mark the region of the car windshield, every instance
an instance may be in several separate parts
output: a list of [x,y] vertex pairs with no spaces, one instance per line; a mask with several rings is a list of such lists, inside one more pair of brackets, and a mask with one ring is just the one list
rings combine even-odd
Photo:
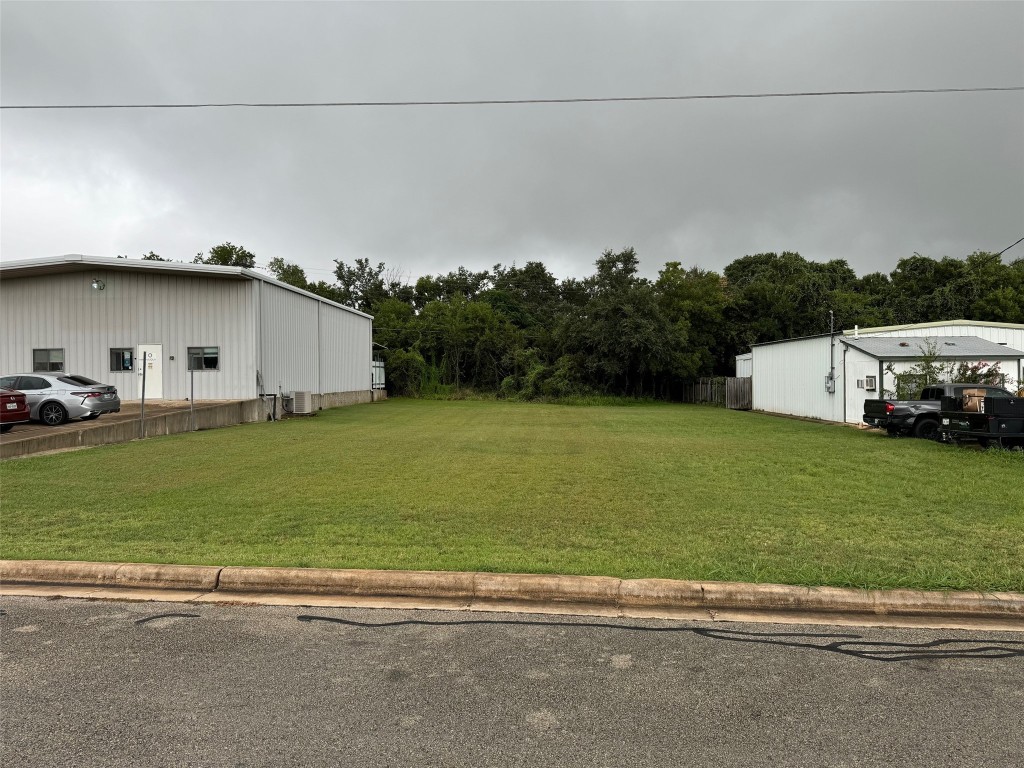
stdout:
[[100,384],[100,382],[95,381],[83,376],[75,375],[58,377],[58,380],[64,383],[68,384],[84,386],[92,386]]

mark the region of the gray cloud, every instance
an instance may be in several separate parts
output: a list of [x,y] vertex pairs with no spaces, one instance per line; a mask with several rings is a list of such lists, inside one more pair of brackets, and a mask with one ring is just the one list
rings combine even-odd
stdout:
[[[892,269],[897,259],[919,251],[936,257],[1004,247],[1024,233],[1024,93],[667,103],[346,109],[3,112],[2,127],[2,251],[5,259],[73,252],[140,255],[150,249],[181,260],[226,239],[244,244],[264,262],[277,255],[304,265],[312,278],[328,278],[333,258],[371,257],[415,274],[541,258],[560,276],[587,274],[602,249],[634,245],[649,276],[669,259],[716,269],[749,252],[790,249],[815,259],[845,258],[860,272]],[[737,92],[1018,85],[1024,83],[1024,7],[1020,4],[661,4],[5,3],[2,7],[2,90],[4,103],[61,103],[542,98]]]

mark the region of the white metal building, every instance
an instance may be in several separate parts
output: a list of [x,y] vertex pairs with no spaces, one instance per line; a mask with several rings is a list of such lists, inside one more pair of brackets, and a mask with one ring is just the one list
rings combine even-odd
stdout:
[[71,255],[0,263],[0,312],[5,328],[0,347],[0,374],[63,370],[115,385],[123,401],[141,398],[142,360],[146,360],[146,398],[182,400],[190,397],[193,381],[195,400],[248,399],[264,394],[299,391],[327,396],[337,393],[365,393],[368,402],[372,385],[372,317],[244,268]]
[[886,370],[891,366],[895,372],[905,372],[921,359],[924,350],[933,347],[944,361],[985,362],[998,365],[1008,388],[1015,390],[1024,385],[1024,325],[954,320],[942,322],[848,330],[833,336],[829,334],[753,345],[750,354],[737,356],[737,372],[749,370],[752,381],[753,410],[813,418],[837,422],[858,423],[862,421],[864,399],[883,398],[886,390],[894,390],[893,376]]

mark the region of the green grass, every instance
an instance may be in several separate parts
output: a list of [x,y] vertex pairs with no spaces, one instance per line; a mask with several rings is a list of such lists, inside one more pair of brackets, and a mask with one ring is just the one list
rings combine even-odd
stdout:
[[1019,454],[973,451],[828,425],[699,406],[648,404],[626,407],[392,400],[385,403],[324,411],[313,419],[251,425],[6,462],[0,468],[0,557],[9,558],[556,573],[879,587],[961,588],[1024,591],[1024,458]]

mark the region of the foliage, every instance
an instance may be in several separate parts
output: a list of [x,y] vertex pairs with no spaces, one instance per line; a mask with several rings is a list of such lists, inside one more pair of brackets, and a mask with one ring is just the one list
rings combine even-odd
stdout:
[[243,247],[229,242],[225,242],[210,249],[208,254],[199,251],[192,263],[201,264],[240,267],[248,269],[255,268],[255,255]]
[[395,395],[415,397],[420,396],[423,386],[426,364],[422,356],[416,351],[407,351],[399,348],[387,351],[385,358],[388,386]]
[[308,285],[305,272],[299,265],[286,261],[280,257],[273,257],[267,266],[274,276],[280,281],[302,289],[307,289]]
[[151,250],[148,253],[142,256],[142,260],[153,261],[157,261],[166,262],[171,260],[162,257]]

